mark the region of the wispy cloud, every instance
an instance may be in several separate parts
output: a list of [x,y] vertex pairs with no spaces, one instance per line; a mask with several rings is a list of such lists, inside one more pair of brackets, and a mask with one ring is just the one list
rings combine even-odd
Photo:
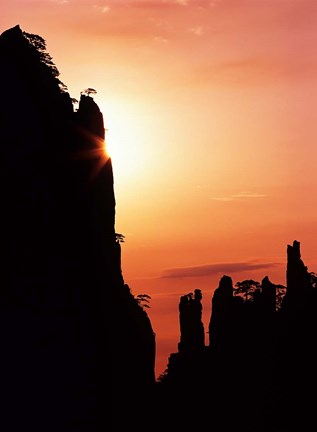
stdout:
[[209,1],[208,4],[210,7],[214,7],[218,6],[221,0],[212,0],[214,1]]
[[[182,7],[191,7],[201,9],[212,8],[218,5],[221,0],[216,0],[212,1],[208,0],[126,0],[122,3],[134,7],[140,7],[155,8],[159,9],[163,8]],[[119,4],[119,0],[115,0],[114,4],[115,3]]]
[[281,265],[280,263],[264,263],[253,261],[249,262],[240,262],[222,263],[208,264],[206,265],[166,269],[163,273],[161,278],[182,278],[203,277],[215,275],[220,274],[227,274],[250,271],[263,269],[267,269]]
[[62,5],[64,5],[70,2],[68,1],[70,0],[49,0],[50,2]]
[[125,3],[130,7],[137,8],[144,8],[154,10],[170,9],[174,8],[179,8],[179,6],[187,6],[188,4],[188,0],[177,0],[173,1],[161,0],[137,0],[131,1],[131,0]]
[[204,33],[204,28],[201,26],[195,26],[197,27],[193,27],[189,29],[189,32],[197,36],[202,36]]
[[196,9],[201,9],[205,10],[209,8],[213,8],[219,4],[221,0],[166,0],[107,0],[113,7],[117,6],[122,7],[136,8],[159,9],[180,9],[180,6],[184,8],[188,7]]
[[280,77],[280,68],[278,63],[273,59],[273,55],[269,52],[261,57],[250,56],[232,59],[225,61],[215,61],[211,58],[203,64],[195,67],[195,82],[200,85],[208,83],[219,84],[229,86],[246,85],[248,86],[253,85],[266,84],[276,80]]
[[105,14],[109,12],[110,10],[110,6],[106,5],[95,5],[97,4],[93,5],[93,7],[99,11],[100,13]]
[[175,0],[176,3],[182,6],[187,6],[189,2],[188,0]]
[[241,199],[253,199],[264,198],[268,196],[266,194],[262,194],[250,192],[239,192],[241,193],[226,196],[218,197],[211,197],[210,199],[218,201],[222,201],[226,202],[233,201]]
[[160,36],[155,36],[154,39],[155,42],[162,43],[168,43],[168,39],[165,38]]

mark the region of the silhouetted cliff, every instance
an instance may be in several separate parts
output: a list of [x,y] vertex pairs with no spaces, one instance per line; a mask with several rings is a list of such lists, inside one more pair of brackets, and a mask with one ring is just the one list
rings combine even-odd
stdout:
[[12,430],[49,432],[105,430],[112,422],[114,416],[132,405],[121,396],[133,394],[136,384],[141,391],[134,398],[135,404],[143,401],[142,391],[154,385],[155,340],[150,320],[125,283],[121,270],[120,243],[115,231],[115,203],[112,164],[104,149],[105,131],[102,114],[91,96],[82,94],[76,112],[66,86],[59,79],[59,73],[46,49],[45,41],[40,36],[26,33],[17,26],[2,33],[0,37],[0,76],[2,91],[0,106],[1,238],[2,259],[1,263],[2,289],[0,294],[1,392],[2,409],[6,415],[0,416],[1,429],[6,432]]

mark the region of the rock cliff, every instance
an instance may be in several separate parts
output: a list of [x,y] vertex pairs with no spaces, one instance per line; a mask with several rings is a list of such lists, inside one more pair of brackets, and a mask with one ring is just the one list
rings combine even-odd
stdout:
[[2,289],[0,294],[1,398],[5,414],[0,421],[6,423],[2,430],[22,426],[16,430],[31,430],[60,431],[96,431],[98,424],[105,428],[112,422],[111,416],[129,405],[122,395],[131,395],[137,387],[146,389],[154,384],[155,340],[150,320],[125,283],[121,268],[121,246],[115,231],[115,200],[111,159],[105,151],[105,132],[103,116],[91,95],[81,94],[78,110],[74,110],[72,100],[65,85],[59,80],[59,73],[46,49],[45,40],[39,36],[27,33],[16,26],[3,32],[0,37],[0,79],[2,86],[0,110],[1,234],[1,271]]

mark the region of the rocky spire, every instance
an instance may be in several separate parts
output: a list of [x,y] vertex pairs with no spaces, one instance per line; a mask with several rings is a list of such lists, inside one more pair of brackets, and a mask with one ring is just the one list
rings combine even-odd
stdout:
[[212,299],[211,317],[209,324],[209,346],[218,346],[226,343],[227,340],[232,331],[232,318],[233,296],[233,289],[232,278],[229,276],[225,275],[220,279],[218,288],[215,289]]
[[179,345],[178,344],[179,351],[188,351],[204,348],[204,327],[202,321],[202,306],[201,302],[202,296],[200,289],[195,289],[194,294],[190,293],[186,295],[181,296],[179,306],[180,333],[181,333]]
[[276,310],[276,285],[271,282],[268,276],[266,276],[262,279],[261,288],[262,288],[261,297],[262,306],[266,314],[267,313],[274,314]]
[[300,299],[304,299],[308,290],[311,288],[311,279],[310,274],[301,257],[300,246],[300,242],[294,240],[292,245],[287,245],[287,266],[286,273],[287,289],[285,297],[285,304],[289,303],[293,304]]

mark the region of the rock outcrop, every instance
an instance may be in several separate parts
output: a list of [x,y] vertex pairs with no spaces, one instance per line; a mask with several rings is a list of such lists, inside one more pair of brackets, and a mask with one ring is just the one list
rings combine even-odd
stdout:
[[232,277],[224,275],[220,280],[219,287],[215,289],[212,299],[211,315],[209,323],[209,345],[218,349],[232,344],[233,328],[234,325],[232,321],[233,315],[233,292]]
[[[186,349],[180,344],[178,353],[171,354],[166,372],[161,381],[167,396],[172,392],[174,405],[180,413],[183,407],[190,405],[192,414],[177,418],[174,425],[182,430],[189,430],[211,424],[216,430],[261,431],[269,430],[276,432],[281,430],[289,432],[306,429],[314,422],[314,409],[316,400],[312,394],[317,384],[315,339],[317,334],[317,298],[316,279],[301,259],[300,242],[294,241],[292,245],[287,246],[286,286],[275,284],[266,275],[260,283],[250,279],[237,283],[238,289],[233,288],[231,276],[223,275],[212,297],[212,305],[209,326],[209,345],[203,350],[197,351],[192,344],[188,344]],[[180,305],[183,311],[189,299],[182,295]],[[208,419],[204,418],[202,413],[210,413]],[[280,293],[284,293],[282,303],[280,299]],[[181,324],[181,342],[183,329]],[[247,405],[247,413],[243,412]]]
[[201,302],[202,296],[200,289],[195,289],[193,293],[181,296],[179,306],[180,335],[180,341],[178,345],[179,351],[184,351],[202,349],[205,345],[205,337],[204,328],[202,320],[202,306]]
[[2,91],[0,106],[1,238],[1,273],[2,289],[0,294],[1,392],[2,410],[7,414],[0,417],[1,430],[32,430],[70,432],[106,430],[118,412],[135,406],[128,398],[138,386],[140,396],[134,398],[135,404],[142,403],[145,391],[154,384],[155,340],[150,320],[125,283],[121,268],[121,245],[115,230],[115,202],[112,164],[105,148],[105,131],[102,113],[91,96],[82,94],[76,112],[66,86],[58,79],[59,73],[46,50],[45,41],[39,36],[26,33],[17,26],[2,33],[0,37],[0,76]]
[[300,246],[300,242],[295,240],[292,245],[287,245],[287,266],[286,273],[287,291],[284,300],[284,304],[287,304],[286,308],[292,308],[297,306],[298,308],[298,303],[305,299],[309,292],[311,288],[311,278],[307,268],[301,258]]

